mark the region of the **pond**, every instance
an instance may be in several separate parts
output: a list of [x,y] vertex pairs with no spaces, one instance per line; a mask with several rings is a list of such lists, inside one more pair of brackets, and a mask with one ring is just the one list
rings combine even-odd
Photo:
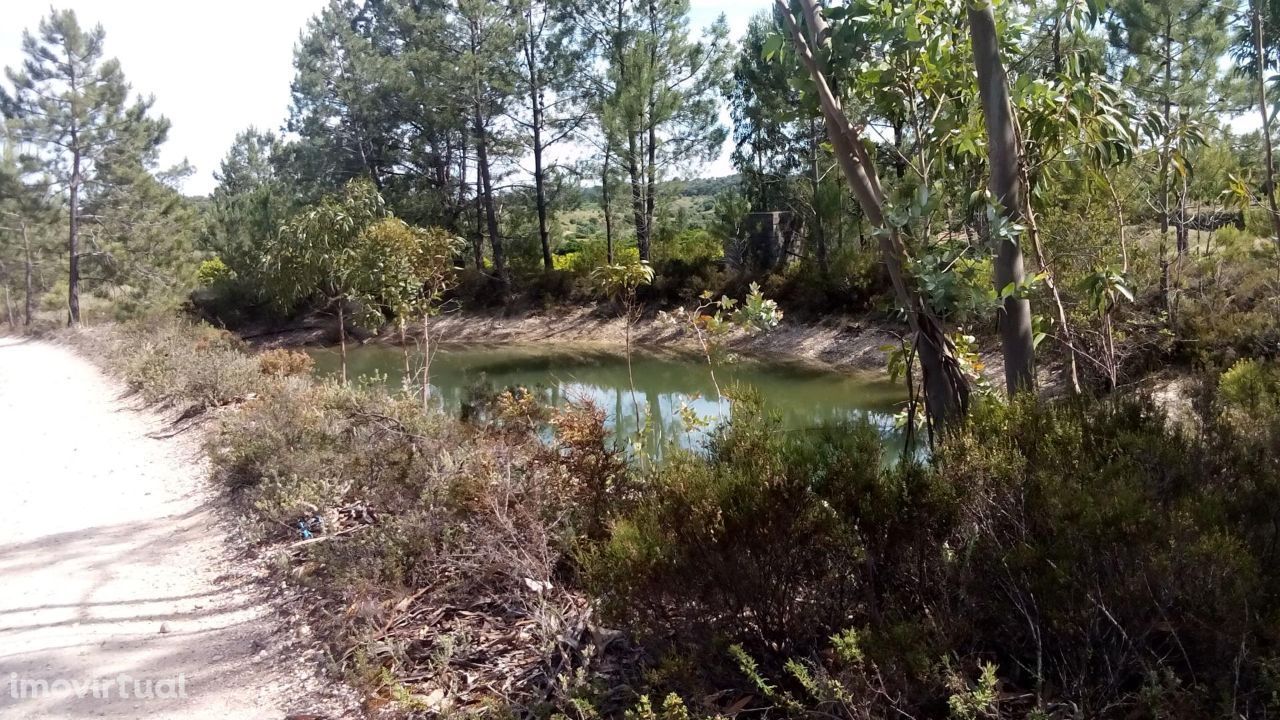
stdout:
[[[700,448],[716,423],[732,415],[732,401],[719,399],[706,360],[694,354],[635,352],[629,369],[624,354],[592,347],[529,345],[477,346],[440,346],[431,363],[432,398],[446,411],[457,414],[479,388],[525,387],[553,405],[588,399],[606,413],[606,423],[613,429],[620,448],[632,444],[638,427],[647,427],[644,440],[650,454],[659,456],[668,447]],[[728,395],[734,387],[749,386],[759,393],[766,406],[780,412],[786,429],[799,432],[825,422],[866,418],[880,429],[890,446],[901,446],[892,418],[905,398],[905,390],[882,373],[825,371],[795,363],[743,359],[715,366],[715,380]],[[402,383],[404,360],[400,347],[367,345],[348,348],[348,370],[350,378],[377,376],[396,388]],[[337,349],[310,349],[318,374],[335,375],[341,371]],[[689,426],[684,409],[691,409],[703,422]]]

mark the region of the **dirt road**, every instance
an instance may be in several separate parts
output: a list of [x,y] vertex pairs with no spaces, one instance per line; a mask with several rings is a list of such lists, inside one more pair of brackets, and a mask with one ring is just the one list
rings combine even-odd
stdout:
[[118,386],[69,349],[49,343],[0,337],[0,487],[4,495],[0,520],[0,718],[181,718],[185,720],[259,718],[274,720],[327,705],[330,717],[343,716],[315,688],[332,689],[315,677],[304,658],[284,656],[294,639],[281,626],[243,560],[234,560],[205,482],[206,467],[195,438],[184,435],[163,439],[167,426],[160,416],[137,409]]

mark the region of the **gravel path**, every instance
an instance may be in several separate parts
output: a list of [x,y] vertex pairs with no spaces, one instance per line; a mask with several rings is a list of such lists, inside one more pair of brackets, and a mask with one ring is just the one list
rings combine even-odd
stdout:
[[282,626],[245,561],[234,562],[204,480],[207,469],[196,439],[185,434],[165,439],[167,423],[154,413],[138,410],[118,386],[69,349],[44,342],[0,337],[0,486],[4,493],[0,526],[0,718],[95,718],[272,719],[326,705],[329,717],[345,716],[319,695],[336,691],[304,668],[315,665],[287,652],[299,643]]

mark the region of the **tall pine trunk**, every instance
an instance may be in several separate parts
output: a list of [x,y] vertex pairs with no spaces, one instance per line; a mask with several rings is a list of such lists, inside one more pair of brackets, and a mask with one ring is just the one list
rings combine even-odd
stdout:
[[[999,211],[1010,226],[1024,222],[1025,191],[1020,171],[1021,149],[1009,95],[1005,69],[1001,60],[994,13],[989,3],[970,3],[968,14],[976,74],[985,118],[990,169],[989,190],[1000,206]],[[1025,278],[1022,253],[1017,237],[1006,231],[991,239],[995,245],[994,283],[997,292],[1011,292],[1003,298],[998,320],[1007,392],[1011,397],[1018,392],[1033,391],[1035,387],[1033,334],[1029,299],[1017,297]]]
[[481,184],[481,191],[486,230],[492,253],[495,273],[505,293],[508,280],[505,264],[505,258],[498,223],[492,187],[490,165],[488,157],[487,136],[480,107],[476,106],[474,128],[476,142],[477,170]]
[[646,239],[647,250],[642,259],[648,260],[652,251],[653,233],[656,202],[657,160],[656,156],[657,146],[657,111],[656,104],[659,30],[657,22],[657,11],[655,0],[649,0],[648,5],[650,39],[648,72],[646,81],[649,87],[646,105],[646,123],[647,143],[645,159],[645,180],[646,184],[644,213],[647,232]]
[[645,206],[645,186],[639,163],[640,145],[636,131],[628,129],[628,172],[630,179],[636,242],[640,260],[648,262],[650,255],[650,227],[646,221]]
[[1256,80],[1258,101],[1262,124],[1261,131],[1263,141],[1265,165],[1264,172],[1264,187],[1272,224],[1275,242],[1280,245],[1280,211],[1277,207],[1275,182],[1274,178],[1275,170],[1270,125],[1271,118],[1268,110],[1265,80],[1265,46],[1261,8],[1262,0],[1250,0],[1254,50],[1257,58],[1258,68]]
[[[68,292],[68,326],[78,326],[81,321],[79,294],[80,277],[79,264],[79,219],[78,215],[79,195],[81,179],[80,175],[82,159],[79,150],[74,150],[73,155],[72,171],[69,190],[69,228],[68,241],[69,261]],[[77,143],[76,134],[73,130],[72,137],[73,146]]]
[[606,264],[614,264],[614,247],[612,202],[610,188],[610,166],[612,150],[612,139],[606,139],[601,175],[602,209],[604,217],[606,246]]
[[530,105],[532,120],[532,148],[534,163],[534,172],[535,200],[544,269],[549,272],[553,269],[548,226],[548,216],[543,159],[544,146],[542,142],[543,120],[543,101],[541,84],[538,69],[537,44],[533,26],[533,2],[526,6],[526,24],[524,37],[526,62],[529,75]]
[[24,315],[24,326],[30,326],[32,322],[34,301],[33,296],[33,264],[31,247],[27,225],[22,223],[22,233],[24,245]]

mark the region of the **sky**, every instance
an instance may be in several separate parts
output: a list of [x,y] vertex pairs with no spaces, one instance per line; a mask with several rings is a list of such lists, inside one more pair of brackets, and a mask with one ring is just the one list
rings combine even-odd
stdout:
[[[183,188],[189,194],[209,194],[216,184],[213,175],[237,133],[248,126],[277,130],[285,121],[289,106],[293,48],[307,20],[324,6],[327,0],[222,0],[218,2],[186,2],[170,0],[64,0],[55,6],[75,10],[82,25],[102,24],[106,32],[105,54],[119,59],[124,72],[136,92],[155,97],[154,111],[167,117],[173,125],[160,160],[166,166],[188,160],[196,169]],[[24,28],[33,29],[49,10],[50,0],[2,0],[0,11],[0,66],[16,66],[22,61],[21,36]],[[771,0],[691,0],[691,24],[699,28],[725,13],[735,40],[742,34],[751,15],[769,5]],[[731,173],[728,144],[717,161],[703,168],[700,174],[713,176]]]

